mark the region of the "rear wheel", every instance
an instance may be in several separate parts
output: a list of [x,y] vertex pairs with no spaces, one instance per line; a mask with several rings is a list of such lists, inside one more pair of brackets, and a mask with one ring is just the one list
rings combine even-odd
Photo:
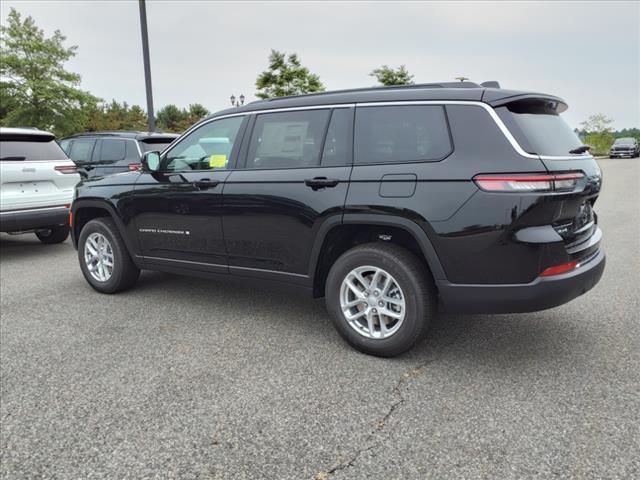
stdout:
[[80,234],[78,244],[78,256],[81,269],[85,278],[94,289],[103,293],[113,293],[130,288],[136,283],[140,271],[133,262],[119,233],[115,224],[111,218],[102,217],[88,222],[83,228]]
[[66,225],[63,226],[55,227],[49,229],[36,231],[35,233],[37,237],[42,243],[47,244],[54,244],[64,242],[68,238],[69,234],[69,227]]
[[432,278],[424,263],[408,250],[390,244],[372,243],[356,247],[343,254],[333,265],[328,275],[325,292],[327,308],[331,314],[334,325],[342,337],[355,348],[365,353],[380,356],[389,357],[401,354],[426,336],[429,323],[436,313],[437,298]]

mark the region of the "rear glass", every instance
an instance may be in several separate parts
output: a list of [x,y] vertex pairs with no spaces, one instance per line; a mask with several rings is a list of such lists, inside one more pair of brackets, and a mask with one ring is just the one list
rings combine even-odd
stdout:
[[568,156],[570,151],[582,145],[582,143],[576,134],[557,112],[557,103],[539,100],[524,100],[511,103],[504,107],[497,109],[500,116],[505,122],[513,135],[521,146],[530,153],[542,155]]
[[46,137],[46,140],[29,141],[21,140],[14,140],[3,137],[0,141],[0,161],[31,161],[54,160],[64,160],[68,158],[55,140],[51,137]]

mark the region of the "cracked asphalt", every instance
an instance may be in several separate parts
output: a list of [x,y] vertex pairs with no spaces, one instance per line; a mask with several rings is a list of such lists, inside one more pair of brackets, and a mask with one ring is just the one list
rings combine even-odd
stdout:
[[604,190],[596,205],[609,262],[601,283],[589,293],[564,306],[544,312],[514,315],[443,316],[432,328],[429,338],[400,359],[378,359],[350,350],[333,329],[322,303],[284,291],[144,271],[136,289],[110,297],[92,291],[81,275],[70,241],[54,246],[41,245],[33,235],[0,237],[0,442],[1,478],[368,479],[640,478],[640,255],[640,159],[600,161],[604,174]]

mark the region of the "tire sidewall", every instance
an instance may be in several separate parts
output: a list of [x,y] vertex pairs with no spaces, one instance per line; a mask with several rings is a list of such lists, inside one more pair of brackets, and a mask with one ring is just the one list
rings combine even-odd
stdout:
[[[88,283],[96,290],[103,293],[112,293],[116,291],[121,283],[121,278],[124,273],[125,252],[122,249],[121,244],[115,236],[116,234],[105,222],[98,219],[90,221],[85,225],[80,234],[78,244],[78,256],[81,269],[84,276]],[[101,282],[94,278],[89,271],[84,258],[84,251],[86,239],[93,233],[100,233],[106,237],[110,244],[113,252],[114,262],[113,272],[110,278],[105,282]]]
[[[336,261],[328,276],[325,291],[327,308],[331,314],[332,320],[339,334],[357,349],[364,352],[382,356],[393,356],[405,351],[413,345],[424,327],[420,322],[428,322],[428,314],[421,299],[423,294],[418,287],[422,279],[417,278],[414,272],[393,261],[391,257],[380,252],[362,251],[354,251],[346,253]],[[371,339],[363,336],[354,330],[345,319],[340,304],[340,292],[342,283],[347,274],[356,268],[363,266],[372,266],[381,268],[393,276],[403,292],[405,303],[405,317],[400,329],[390,337],[383,339]]]

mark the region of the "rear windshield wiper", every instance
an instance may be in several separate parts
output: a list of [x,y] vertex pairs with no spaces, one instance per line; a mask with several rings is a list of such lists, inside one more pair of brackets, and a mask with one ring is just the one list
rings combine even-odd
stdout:
[[5,157],[1,157],[0,160],[1,161],[22,161],[26,160],[26,157],[22,156],[9,156]]
[[569,151],[570,154],[581,154],[589,150],[591,147],[587,145],[583,145]]

